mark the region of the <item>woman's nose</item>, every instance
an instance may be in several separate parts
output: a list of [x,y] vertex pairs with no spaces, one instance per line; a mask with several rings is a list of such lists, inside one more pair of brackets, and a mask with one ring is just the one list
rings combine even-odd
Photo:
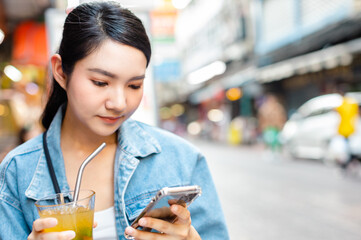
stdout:
[[119,111],[119,112],[124,110],[126,107],[126,99],[125,95],[124,90],[120,89],[115,89],[110,93],[106,102],[106,108],[110,110]]

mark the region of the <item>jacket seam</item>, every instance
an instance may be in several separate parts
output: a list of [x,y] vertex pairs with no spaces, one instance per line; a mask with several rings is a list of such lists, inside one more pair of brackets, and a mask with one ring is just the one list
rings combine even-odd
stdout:
[[5,187],[4,181],[5,183],[5,175],[8,168],[10,164],[14,160],[13,156],[8,162],[7,165],[6,165],[1,173],[0,180],[1,180],[0,185],[0,193],[2,192],[4,185]]
[[138,196],[136,196],[127,200],[125,200],[125,203],[129,205],[130,204],[137,203],[135,202],[141,201],[147,199],[148,199],[154,195],[158,191],[152,191],[154,192],[144,193]]
[[28,148],[22,149],[24,150],[17,152],[16,150],[16,152],[11,155],[13,155],[12,158],[14,158],[16,156],[20,156],[24,154],[29,154],[33,152],[38,151],[42,149],[42,142],[40,143],[38,143],[34,146]]
[[129,183],[136,169],[136,166],[132,171],[124,186],[124,188],[122,192],[121,199],[121,207],[123,212],[123,216],[125,220],[125,221],[129,227],[129,222],[127,220],[127,214],[125,201],[124,196],[127,189]]
[[119,143],[120,147],[121,150],[128,155],[132,155],[132,156],[134,155],[123,148],[122,144]]
[[28,154],[33,152],[38,151],[42,149],[42,142],[40,145],[40,143],[31,148],[27,149],[25,149],[17,154],[18,155]]
[[[3,201],[17,210],[22,213],[23,211],[14,204],[13,203],[15,203],[15,201],[12,202],[7,200],[7,198],[11,198],[9,196],[7,197],[6,198],[4,194],[0,194],[0,200],[1,200]],[[19,201],[16,201],[16,203],[17,202]]]
[[24,151],[17,153],[10,154],[12,153],[10,153],[9,157],[10,159],[7,164],[3,169],[3,170],[0,174],[0,193],[1,193],[5,184],[4,185],[5,180],[5,176],[9,166],[14,160],[15,162],[15,157],[17,157],[21,156],[25,154],[28,154],[41,150],[41,147],[37,146],[33,147],[35,148],[31,148],[26,151]]

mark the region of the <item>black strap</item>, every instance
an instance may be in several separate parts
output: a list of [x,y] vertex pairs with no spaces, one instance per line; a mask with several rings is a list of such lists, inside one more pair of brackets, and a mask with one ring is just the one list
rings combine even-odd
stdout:
[[59,186],[55,173],[50,156],[47,144],[46,135],[47,137],[47,131],[45,131],[43,135],[43,145],[45,153],[47,163],[49,172],[51,177],[52,182],[54,187],[54,189],[56,193],[60,193],[60,189]]

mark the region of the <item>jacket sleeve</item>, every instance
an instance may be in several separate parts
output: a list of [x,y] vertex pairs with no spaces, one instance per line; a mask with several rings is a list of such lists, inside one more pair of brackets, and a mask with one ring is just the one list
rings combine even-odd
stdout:
[[200,235],[202,239],[213,240],[225,240],[229,239],[228,231],[227,229],[225,220],[221,206],[206,160],[203,155],[199,155],[197,161],[196,165],[193,172],[192,179],[192,184],[201,186],[202,190],[202,195],[192,203],[189,207],[191,214],[192,224],[197,231]]
[[[5,158],[3,162],[0,165],[0,239],[2,240],[23,239],[27,239],[30,230],[29,230],[24,217],[20,204],[18,197],[16,195],[17,191],[15,186],[17,186],[16,181],[16,174],[11,165],[12,161]],[[13,184],[7,184],[11,182]]]

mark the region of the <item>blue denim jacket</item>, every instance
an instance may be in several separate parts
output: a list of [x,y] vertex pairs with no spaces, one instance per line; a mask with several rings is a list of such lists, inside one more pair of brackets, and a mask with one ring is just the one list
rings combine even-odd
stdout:
[[[124,239],[123,234],[125,229],[145,207],[158,190],[168,186],[200,185],[202,189],[202,195],[189,206],[193,225],[204,240],[220,239],[229,239],[225,222],[218,197],[205,159],[194,147],[179,137],[160,129],[129,119],[120,126],[114,173],[114,202],[116,223],[118,239]],[[0,240],[26,239],[31,232],[33,221],[40,217],[33,202],[55,192],[49,174],[42,143],[41,135],[16,148],[7,155],[0,166]],[[60,134],[63,111],[59,110],[48,130],[47,140],[49,150],[61,191],[70,190],[66,177],[63,157],[60,146]]]

